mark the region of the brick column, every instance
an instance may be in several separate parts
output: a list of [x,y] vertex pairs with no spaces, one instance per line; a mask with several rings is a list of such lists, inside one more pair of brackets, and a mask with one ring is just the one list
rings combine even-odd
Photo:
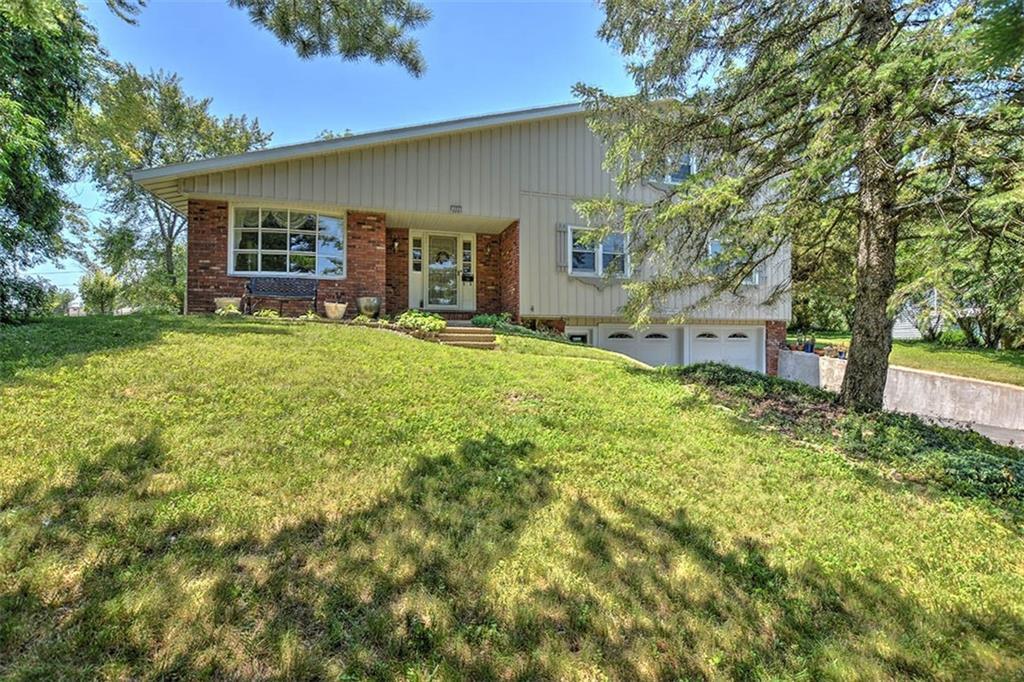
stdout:
[[785,343],[787,323],[784,321],[765,321],[765,359],[766,373],[773,376],[778,376],[778,366],[780,345]]
[[520,318],[519,304],[520,268],[519,221],[514,221],[499,236],[499,256],[498,275],[500,283],[500,306],[503,312],[510,312],[517,322]]
[[409,233],[407,229],[399,228],[386,228],[385,286],[386,290],[385,309],[390,316],[408,309],[409,293]]
[[187,211],[187,273],[186,290],[187,302],[186,313],[210,313],[215,309],[214,297],[243,296],[245,280],[227,275],[228,240],[228,206],[226,202],[194,200],[189,199]]

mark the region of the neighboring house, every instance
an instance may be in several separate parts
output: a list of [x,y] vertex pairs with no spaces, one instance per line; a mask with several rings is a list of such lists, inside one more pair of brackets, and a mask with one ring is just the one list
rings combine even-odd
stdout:
[[[589,129],[581,106],[573,104],[524,110],[356,135],[134,172],[133,180],[188,217],[187,312],[212,312],[216,296],[241,296],[248,278],[256,274],[316,278],[320,313],[325,301],[353,302],[356,296],[379,296],[386,315],[414,307],[436,311],[451,319],[467,319],[477,313],[509,312],[520,320],[551,326],[580,341],[630,355],[654,365],[720,361],[774,373],[791,306],[787,295],[765,306],[757,295],[789,279],[789,251],[778,254],[746,287],[749,293],[688,314],[688,325],[668,325],[663,322],[699,299],[697,291],[676,295],[661,312],[660,323],[641,330],[631,328],[620,313],[627,296],[620,282],[643,275],[644,266],[627,262],[625,239],[615,234],[593,248],[581,245],[578,238],[585,228],[573,205],[577,200],[615,193],[613,178],[602,169],[605,148]],[[659,184],[678,180],[675,173],[630,193],[637,198],[656,198]],[[288,312],[303,313],[305,302]]]

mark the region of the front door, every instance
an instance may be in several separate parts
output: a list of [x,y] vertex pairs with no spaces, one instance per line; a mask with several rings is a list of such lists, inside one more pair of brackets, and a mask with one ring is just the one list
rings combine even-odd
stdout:
[[427,238],[426,261],[427,262],[425,302],[427,308],[442,308],[457,309],[459,304],[459,241],[457,236],[429,234]]
[[475,271],[475,234],[428,233],[414,232],[410,234],[410,308],[475,311],[476,300]]

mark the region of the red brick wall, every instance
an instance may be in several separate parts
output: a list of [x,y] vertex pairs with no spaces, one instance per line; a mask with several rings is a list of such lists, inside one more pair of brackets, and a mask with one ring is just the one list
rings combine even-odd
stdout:
[[187,212],[188,223],[187,238],[187,312],[212,312],[215,308],[213,298],[224,296],[243,296],[246,279],[227,276],[228,231],[229,219],[227,202],[189,200]]
[[780,345],[785,343],[786,337],[786,330],[787,324],[783,321],[765,321],[765,357],[766,373],[774,376],[778,376],[778,366]]
[[476,258],[477,262],[476,281],[476,310],[481,313],[498,313],[503,312],[502,303],[502,289],[503,283],[500,277],[500,235],[478,234],[476,240]]
[[[385,299],[385,307],[388,314],[393,315],[408,309],[409,293],[409,234],[407,229],[399,228],[388,228],[386,232],[385,285],[386,294]],[[396,251],[394,245],[397,240],[398,246]]]
[[517,321],[520,315],[519,306],[520,262],[519,237],[519,224],[516,220],[506,228],[499,236],[499,271],[498,278],[501,283],[500,292],[500,309],[504,312],[510,312]]
[[[212,312],[215,308],[213,298],[223,296],[242,296],[247,280],[246,276],[231,276],[227,274],[229,207],[225,202],[190,200],[188,206],[188,250],[187,313]],[[349,303],[348,316],[356,315],[355,298],[359,296],[379,296],[382,301],[382,311],[387,311],[386,288],[386,222],[384,214],[349,212],[347,216],[347,278],[342,280],[320,280],[317,295],[317,312],[324,315],[323,304],[325,300]],[[304,301],[255,300],[256,308],[265,307],[282,310],[285,315],[300,315],[310,306]]]

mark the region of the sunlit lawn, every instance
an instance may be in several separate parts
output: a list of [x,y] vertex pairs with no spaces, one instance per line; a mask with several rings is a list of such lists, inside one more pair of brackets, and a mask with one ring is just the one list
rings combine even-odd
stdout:
[[1024,543],[1017,528],[987,504],[894,482],[885,470],[755,428],[669,373],[644,372],[593,349],[505,336],[497,353],[447,348],[382,331],[323,324],[133,317],[54,320],[0,333],[0,677],[81,678],[225,677],[646,679],[685,678],[1018,678],[1024,674]]
[[[895,365],[998,382],[1024,386],[1024,351],[1014,350],[995,350],[984,348],[964,348],[923,341],[894,341],[890,362]],[[816,346],[820,348],[831,345],[849,346],[851,337],[847,334],[824,332],[815,335]],[[792,334],[787,338],[791,342],[796,342],[797,336]]]

